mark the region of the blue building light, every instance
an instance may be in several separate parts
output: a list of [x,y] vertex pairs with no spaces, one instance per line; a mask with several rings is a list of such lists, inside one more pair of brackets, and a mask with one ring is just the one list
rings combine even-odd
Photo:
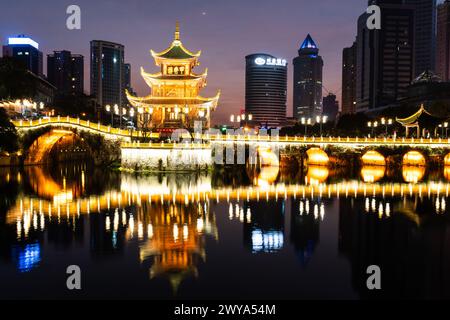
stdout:
[[11,37],[9,38],[8,39],[8,44],[11,45],[30,45],[35,48],[38,49],[39,49],[39,44],[30,38],[28,37]]

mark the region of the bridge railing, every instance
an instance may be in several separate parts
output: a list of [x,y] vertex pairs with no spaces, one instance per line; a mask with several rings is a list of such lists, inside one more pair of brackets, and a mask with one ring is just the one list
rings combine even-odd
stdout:
[[[333,144],[337,145],[360,144],[389,145],[435,145],[450,144],[450,138],[416,138],[394,137],[395,138],[377,137],[372,138],[364,137],[326,137],[284,136],[255,135],[245,134],[238,135],[207,134],[193,134],[193,138],[206,141],[229,142],[274,142],[294,144]],[[58,116],[34,120],[16,120],[11,122],[17,127],[25,130],[49,125],[79,127],[101,134],[115,136],[130,138],[140,138],[144,137],[157,138],[161,136],[157,133],[146,134],[139,130],[126,130],[100,124],[77,118],[65,117]],[[190,138],[190,134],[183,134],[182,139]]]
[[208,149],[212,146],[208,143],[163,143],[165,142],[157,143],[153,143],[125,142],[127,143],[122,143],[122,148],[127,149],[150,149],[148,148],[155,149]]
[[80,118],[63,117],[57,116],[59,117],[53,117],[43,118],[36,120],[17,120],[11,121],[17,128],[24,129],[30,129],[52,125],[56,126],[63,125],[67,125],[75,128],[80,127],[96,133],[107,135],[117,136],[131,138],[141,138],[145,136],[153,138],[159,138],[159,133],[154,133],[145,135],[142,131],[136,130],[132,130],[115,128],[86,120],[78,119]]

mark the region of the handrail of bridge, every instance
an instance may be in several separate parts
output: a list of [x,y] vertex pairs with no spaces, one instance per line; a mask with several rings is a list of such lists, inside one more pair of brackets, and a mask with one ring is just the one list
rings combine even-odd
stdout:
[[[78,118],[64,117],[59,116],[55,117],[42,118],[37,120],[15,120],[11,121],[15,127],[22,129],[29,129],[47,126],[48,125],[68,125],[72,127],[80,127],[96,133],[107,135],[111,135],[116,136],[130,138],[140,138],[144,137],[143,132],[138,130],[126,130],[103,125],[99,123],[91,122],[88,120],[83,120]],[[159,133],[152,133],[145,136],[152,138],[159,138]]]
[[[327,137],[285,136],[255,135],[249,134],[235,134],[231,135],[213,134],[193,134],[194,139],[209,141],[228,142],[264,142],[294,144],[332,144],[336,145],[361,144],[386,145],[437,145],[450,144],[450,138],[415,138],[395,137],[391,138],[383,137],[376,137],[372,138],[364,137]],[[27,130],[26,129],[41,127],[51,124],[56,125],[69,125],[75,127],[81,127],[97,133],[128,138],[141,138],[143,137],[156,138],[160,137],[159,133],[152,133],[147,135],[139,130],[125,130],[95,123],[77,118],[65,117],[58,116],[33,120],[15,120],[11,122],[18,128]],[[183,134],[181,138],[188,139],[192,137],[188,134]]]
[[130,142],[125,142],[120,146],[124,149],[150,149],[148,148],[155,149],[208,149],[212,146],[208,143],[163,143],[165,142],[157,143],[150,143]]

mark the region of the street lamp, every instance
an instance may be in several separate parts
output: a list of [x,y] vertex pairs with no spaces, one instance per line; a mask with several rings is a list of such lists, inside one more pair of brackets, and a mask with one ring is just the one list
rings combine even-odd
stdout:
[[322,136],[322,125],[326,123],[328,119],[328,116],[324,115],[320,116],[316,116],[316,123],[319,123],[320,127],[320,136]]
[[378,121],[374,121],[374,122],[369,121],[367,125],[370,129],[371,127],[371,134],[373,137],[374,133],[374,129],[378,127]]
[[385,126],[385,132],[387,137],[388,131],[388,126],[391,126],[393,123],[393,119],[389,118],[390,119],[385,119],[384,117],[382,118],[381,119],[381,124]]
[[312,120],[313,119],[309,118],[302,117],[301,119],[301,123],[304,127],[305,131],[305,137],[307,134],[307,126],[311,125],[312,121]]

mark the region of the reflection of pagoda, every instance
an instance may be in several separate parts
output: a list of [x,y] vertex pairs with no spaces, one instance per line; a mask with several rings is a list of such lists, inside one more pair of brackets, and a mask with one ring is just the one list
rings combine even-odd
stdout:
[[153,256],[153,263],[150,270],[150,278],[161,276],[166,276],[169,280],[175,293],[183,279],[189,276],[198,276],[197,265],[200,259],[204,261],[206,257],[205,246],[205,234],[214,235],[217,239],[217,228],[213,217],[209,213],[209,209],[207,203],[203,204],[191,204],[187,206],[181,204],[157,205],[150,208],[142,208],[143,212],[143,218],[147,224],[147,240],[140,248],[140,260],[142,262]]
[[154,127],[159,128],[160,131],[170,131],[176,128],[193,128],[193,121],[202,121],[204,128],[210,126],[210,117],[211,111],[214,111],[218,102],[220,91],[214,98],[206,98],[199,96],[199,92],[206,84],[207,70],[202,74],[197,74],[193,72],[193,68],[199,64],[198,59],[202,51],[193,53],[186,49],[180,40],[179,26],[177,22],[175,37],[170,47],[159,54],[151,50],[156,65],[161,67],[161,71],[154,74],[146,73],[141,67],[141,74],[147,84],[152,90],[151,94],[146,97],[135,97],[126,92],[129,101],[138,111],[141,118],[151,115],[151,119],[148,123],[140,120],[141,126]]

